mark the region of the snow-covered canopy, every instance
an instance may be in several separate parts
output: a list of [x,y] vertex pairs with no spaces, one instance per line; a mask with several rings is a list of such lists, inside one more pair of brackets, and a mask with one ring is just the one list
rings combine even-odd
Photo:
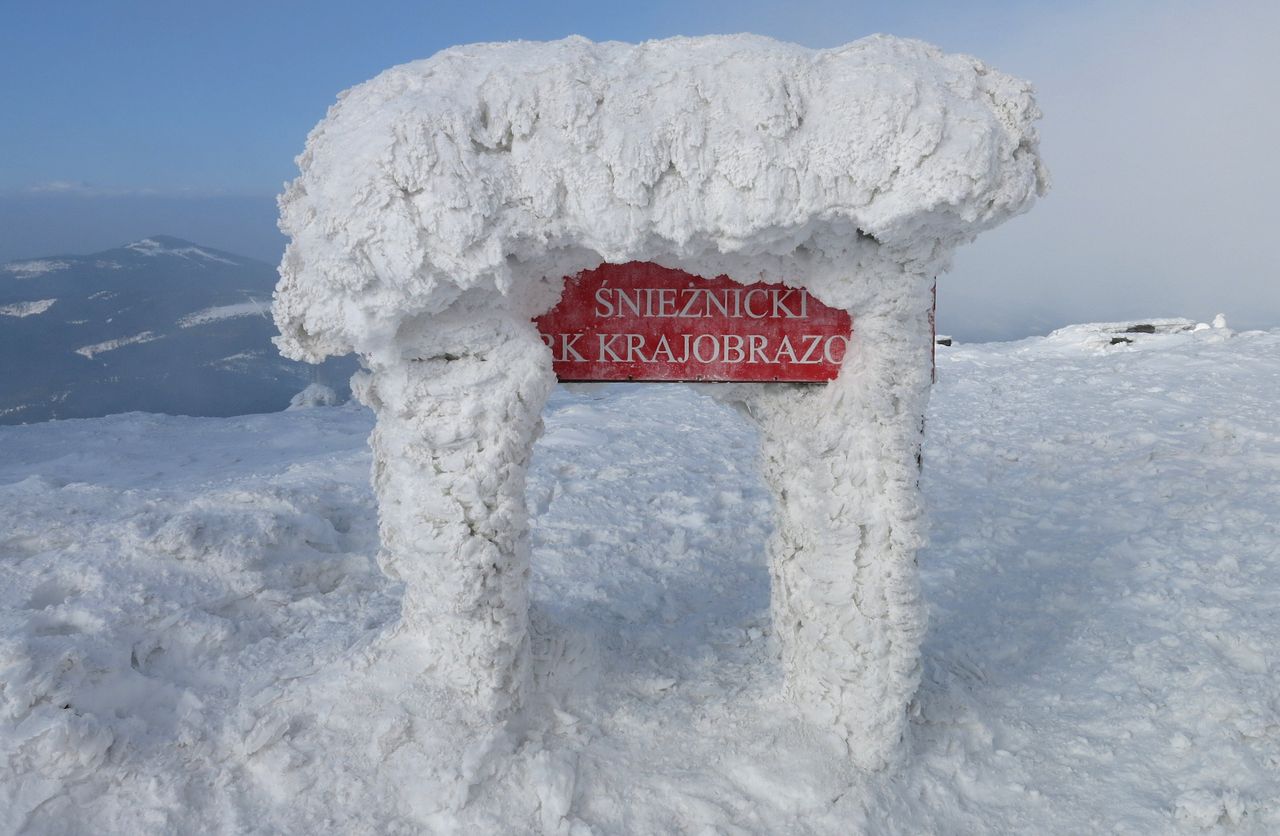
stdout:
[[947,55],[922,42],[878,36],[820,52],[755,36],[673,38],[636,45],[571,38],[553,43],[525,42],[463,46],[394,68],[345,93],[308,138],[298,177],[281,198],[281,229],[293,239],[281,267],[275,310],[283,354],[308,361],[356,350],[371,359],[387,357],[407,322],[462,306],[533,315],[555,303],[560,277],[608,261],[650,260],[711,274],[805,284],[831,305],[856,308],[859,282],[931,275],[945,267],[953,246],[1027,208],[1046,185],[1033,122],[1039,115],[1028,85],[967,56]]

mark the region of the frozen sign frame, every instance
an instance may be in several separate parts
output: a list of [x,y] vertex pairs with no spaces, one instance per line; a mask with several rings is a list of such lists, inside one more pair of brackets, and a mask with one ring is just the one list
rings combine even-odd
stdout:
[[645,261],[606,265],[567,278],[559,304],[534,320],[544,343],[552,352],[554,372],[561,381],[663,381],[826,382],[837,377],[853,331],[849,313],[823,304],[806,289],[766,283],[744,285],[724,276],[708,279]]
[[[558,681],[564,657],[532,650],[576,642],[574,628],[551,613],[537,625],[530,614],[531,542],[525,478],[555,379],[825,381],[825,385],[721,385],[707,393],[739,405],[758,430],[760,468],[775,497],[775,530],[768,543],[773,629],[784,695],[802,719],[832,729],[858,764],[873,769],[889,764],[909,728],[907,709],[920,677],[924,617],[915,558],[925,530],[918,465],[930,376],[932,285],[958,246],[1028,208],[1047,186],[1034,121],[1040,115],[1029,86],[969,57],[883,36],[820,51],[742,35],[625,44],[584,41],[471,45],[393,69],[343,95],[308,139],[299,177],[280,199],[281,228],[290,236],[273,305],[284,355],[313,362],[355,351],[363,362],[352,392],[378,416],[371,440],[380,537],[379,565],[404,589],[398,627],[377,641],[393,672],[413,672],[409,688],[443,713],[419,738],[440,734],[488,753],[511,719],[555,702],[530,696]],[[469,793],[449,745],[428,780],[449,780],[447,798]],[[819,297],[847,312],[817,329]],[[805,335],[829,334],[811,353]]]

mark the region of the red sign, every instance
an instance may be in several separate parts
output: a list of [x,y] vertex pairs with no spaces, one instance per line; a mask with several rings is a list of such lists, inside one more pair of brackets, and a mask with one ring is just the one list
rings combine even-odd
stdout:
[[804,289],[764,283],[741,285],[724,276],[706,279],[650,263],[633,262],[626,264],[608,264],[566,279],[563,295],[557,306],[534,321],[552,354],[554,370],[561,381],[771,381],[822,382],[836,378],[853,330],[849,313],[824,305]]

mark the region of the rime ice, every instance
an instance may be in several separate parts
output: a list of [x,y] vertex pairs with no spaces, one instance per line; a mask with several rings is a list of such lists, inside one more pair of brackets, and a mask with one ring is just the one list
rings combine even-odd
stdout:
[[529,321],[556,303],[564,277],[606,262],[649,261],[699,275],[788,284],[850,313],[858,324],[838,379],[824,387],[764,386],[723,389],[721,396],[746,401],[761,430],[763,463],[778,505],[770,551],[774,619],[789,695],[808,718],[838,729],[854,759],[867,767],[885,764],[904,728],[904,706],[917,685],[923,619],[913,558],[922,536],[916,465],[929,382],[930,286],[956,246],[1028,207],[1047,186],[1033,124],[1038,115],[1029,87],[968,57],[948,55],[920,42],[877,37],[816,52],[762,38],[738,36],[655,41],[635,46],[582,40],[468,46],[392,69],[346,93],[309,137],[299,176],[281,198],[281,228],[291,237],[274,303],[282,353],[306,361],[357,351],[367,368],[354,388],[378,416],[372,440],[384,570],[405,583],[402,630],[438,682],[448,686],[480,727],[512,712],[530,688],[525,469],[553,379],[550,353]]

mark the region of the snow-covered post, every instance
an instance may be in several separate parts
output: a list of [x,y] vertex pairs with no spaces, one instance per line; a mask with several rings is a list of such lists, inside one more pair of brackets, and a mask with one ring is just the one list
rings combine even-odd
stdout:
[[926,625],[918,590],[915,553],[922,541],[917,466],[930,369],[929,301],[924,293],[907,293],[907,313],[856,312],[853,338],[838,379],[824,387],[780,385],[742,391],[760,428],[764,471],[776,497],[776,528],[768,546],[771,576],[773,625],[783,662],[786,692],[808,717],[843,732],[853,760],[868,768],[884,766],[905,730],[904,709],[920,678],[919,645]]
[[360,400],[375,410],[378,422],[371,438],[381,540],[380,563],[386,574],[405,583],[401,636],[422,645],[421,665],[464,698],[459,703],[483,716],[499,716],[519,703],[527,675],[529,552],[524,492],[526,467],[551,383],[549,355],[530,323],[497,318],[435,327],[402,346],[404,360],[360,376],[355,389]]

